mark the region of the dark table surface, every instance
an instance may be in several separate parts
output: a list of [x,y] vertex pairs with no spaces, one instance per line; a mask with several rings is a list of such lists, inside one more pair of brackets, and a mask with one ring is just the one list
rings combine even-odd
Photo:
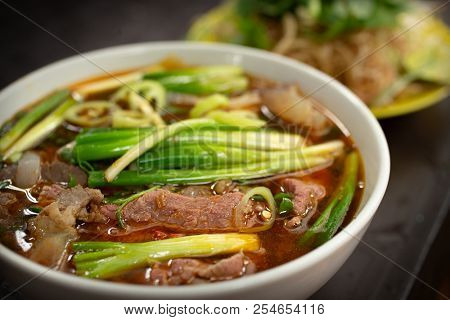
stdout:
[[[392,299],[412,297],[417,298],[435,298],[440,296],[430,286],[448,295],[449,285],[449,221],[445,222],[449,207],[450,189],[450,117],[449,98],[433,107],[411,115],[382,121],[382,126],[388,139],[392,160],[391,180],[386,195],[363,241],[342,268],[313,298],[322,299]],[[5,1],[19,12],[6,6],[4,1],[0,0],[0,29],[2,33],[0,68],[0,88],[33,70],[60,59],[76,54],[71,48],[57,40],[54,35],[80,52],[127,43],[162,40],[181,39],[190,23],[197,15],[214,6],[218,1],[199,0],[193,1],[166,0],[162,1],[53,1]],[[0,292],[2,296],[10,290],[2,277],[0,268],[0,279],[3,283]],[[448,5],[442,15],[450,15]]]

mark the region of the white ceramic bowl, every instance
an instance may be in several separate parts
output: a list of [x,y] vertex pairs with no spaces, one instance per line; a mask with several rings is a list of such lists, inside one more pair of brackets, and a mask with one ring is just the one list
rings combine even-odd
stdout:
[[56,88],[71,84],[76,81],[109,72],[151,64],[171,54],[175,54],[190,64],[237,64],[250,73],[284,82],[299,83],[304,92],[310,93],[337,116],[349,130],[362,154],[366,177],[366,187],[357,217],[331,240],[308,254],[278,267],[236,280],[208,284],[177,287],[155,287],[113,283],[105,281],[90,280],[51,270],[28,260],[0,245],[0,258],[2,262],[2,271],[13,288],[22,285],[21,291],[36,297],[73,298],[164,299],[236,298],[245,299],[268,298],[306,298],[316,291],[332,277],[350,255],[369,225],[381,201],[387,186],[390,168],[389,151],[383,132],[375,118],[363,103],[349,90],[323,73],[301,63],[263,51],[236,46],[219,44],[212,45],[181,42],[155,42],[121,46],[96,51],[62,60],[40,69],[18,80],[0,92],[0,122],[2,123],[23,107],[44,96]]

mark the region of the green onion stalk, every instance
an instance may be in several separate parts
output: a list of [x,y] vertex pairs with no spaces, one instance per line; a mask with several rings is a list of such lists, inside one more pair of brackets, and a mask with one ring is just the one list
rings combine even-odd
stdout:
[[185,93],[199,95],[206,95],[220,93],[230,94],[244,91],[248,85],[248,80],[243,74],[242,68],[230,65],[221,65],[219,66],[207,66],[187,68],[174,70],[158,71],[146,73],[144,79],[156,80],[165,87],[168,91]]
[[26,112],[24,116],[18,120],[14,126],[0,139],[0,152],[4,154],[11,145],[16,141],[34,124],[47,114],[57,107],[59,104],[68,98],[70,94],[69,90],[65,89],[56,92],[44,100],[27,112]]
[[142,78],[143,74],[142,72],[133,72],[122,75],[114,76],[114,77],[101,80],[80,85],[75,88],[76,93],[83,98],[104,92],[111,91],[120,87],[128,83],[136,81]]
[[201,126],[205,124],[211,124],[214,122],[209,119],[191,119],[177,122],[166,127],[159,128],[153,133],[143,139],[137,144],[130,149],[121,157],[114,162],[105,172],[105,177],[107,181],[111,182],[119,173],[140,156],[160,142],[174,135],[183,130],[190,129],[195,129],[196,126]]
[[75,253],[73,260],[77,274],[85,277],[105,279],[119,275],[127,271],[143,267],[150,266],[157,262],[164,262],[171,259],[182,258],[206,257],[229,254],[245,251],[257,251],[260,247],[260,241],[258,236],[254,234],[248,234],[228,233],[226,234],[209,234],[189,236],[149,242],[141,243],[99,242],[90,241],[86,242],[76,242],[72,243],[72,248]]
[[235,225],[238,226],[241,232],[250,232],[254,233],[264,231],[270,229],[273,225],[275,221],[277,213],[277,209],[276,202],[270,189],[266,187],[259,186],[248,190],[236,208],[236,212],[243,212],[245,209],[249,200],[254,198],[256,196],[261,196],[264,201],[266,202],[269,208],[269,211],[266,210],[262,212],[262,216],[265,220],[263,224],[255,227],[249,228],[244,225],[240,219],[243,216],[239,214],[235,214]]
[[229,125],[234,125],[241,128],[260,128],[266,125],[266,121],[260,119],[247,117],[246,114],[241,111],[231,111],[215,110],[210,112],[206,115],[207,117],[215,120],[216,122]]
[[114,140],[114,137],[110,140],[106,140],[97,143],[93,142],[86,142],[80,143],[77,141],[75,145],[72,149],[72,156],[73,160],[77,162],[82,161],[89,161],[109,159],[121,157],[123,155],[130,149],[137,144],[143,139],[153,132],[155,130],[143,130],[135,136],[133,136],[123,139]]
[[94,143],[109,142],[112,140],[121,140],[133,137],[139,140],[139,135],[146,132],[154,131],[154,128],[126,128],[122,129],[112,128],[95,128],[91,129],[84,129],[76,138],[77,144],[85,144]]
[[198,100],[192,109],[191,109],[189,114],[191,118],[198,118],[203,116],[207,113],[213,110],[229,105],[229,98],[222,94],[215,94],[202,98],[198,99]]
[[75,92],[83,98],[104,92],[112,91],[122,86],[132,86],[136,81],[145,80],[155,80],[165,87],[169,91],[203,95],[218,93],[224,93],[229,94],[244,91],[248,85],[248,79],[243,75],[243,71],[241,67],[230,65],[217,65],[215,66],[207,66],[195,67],[172,70],[152,71],[148,72],[138,71],[116,76],[106,79],[80,85],[75,88]]
[[111,111],[119,107],[112,102],[100,100],[94,100],[78,104],[69,109],[65,114],[64,117],[66,121],[80,127],[100,127],[109,125],[111,121],[110,116]]
[[119,91],[115,93],[111,99],[115,104],[125,100],[130,109],[131,110],[117,110],[113,112],[113,127],[145,127],[145,123],[149,122],[158,127],[164,127],[166,124],[158,112],[162,110],[166,105],[166,93],[164,87],[156,81],[148,80],[141,80],[123,86]]
[[156,169],[196,168],[196,169],[219,168],[229,167],[239,164],[260,162],[264,162],[279,158],[288,158],[296,155],[300,157],[321,156],[329,156],[341,153],[344,145],[342,141],[338,140],[334,140],[326,143],[289,150],[275,151],[257,150],[210,144],[171,144],[166,147],[157,147],[145,153],[139,158],[137,162],[140,172],[143,173]]
[[[180,132],[161,143],[164,147],[168,145],[176,149],[180,145],[213,145],[226,146],[230,148],[239,148],[274,151],[288,150],[298,148],[303,145],[303,139],[300,135],[261,130],[244,130],[231,126],[223,126],[210,119],[193,119],[195,126],[186,127],[185,131]],[[148,137],[150,133],[155,134],[156,130],[153,128],[143,128],[139,129],[106,129],[89,130],[78,135],[72,152],[74,160],[82,161],[101,160],[119,157],[123,155],[132,148],[136,146],[144,137]]]
[[354,151],[346,157],[344,165],[344,171],[340,182],[331,200],[325,209],[311,227],[303,234],[299,240],[299,244],[302,246],[307,246],[316,247],[326,242],[332,238],[338,230],[342,224],[349,208],[352,202],[356,187],[359,164],[359,158],[357,152]]
[[[119,140],[138,136],[144,132],[150,131],[154,131],[156,129],[153,127],[144,127],[142,128],[93,128],[83,129],[76,139],[77,143],[81,144],[84,143],[94,143],[103,142],[106,140]],[[236,126],[222,125],[217,123],[211,122],[207,122],[201,126],[196,126],[196,131],[192,132],[203,131],[208,131],[212,130],[221,131],[234,131],[240,129]]]
[[[217,144],[226,146],[260,150],[270,150],[274,151],[279,150],[288,150],[301,147],[303,145],[304,141],[303,137],[297,134],[283,133],[275,131],[263,130],[241,130],[202,130],[198,132],[190,130],[187,130],[173,137],[170,142],[176,143],[197,144]],[[209,119],[214,123],[218,123],[213,120]]]
[[46,117],[34,126],[29,130],[6,151],[3,158],[5,160],[10,160],[16,155],[28,150],[36,145],[42,141],[47,137],[58,127],[59,127],[64,120],[64,116],[67,110],[75,104],[76,102],[71,96]]
[[102,171],[93,171],[89,173],[88,183],[90,187],[121,186],[138,186],[156,184],[201,184],[210,183],[219,180],[229,179],[239,181],[244,181],[258,178],[267,177],[279,174],[297,171],[325,164],[332,162],[332,158],[328,156],[312,156],[308,157],[293,155],[289,158],[276,158],[270,161],[248,164],[237,165],[229,168],[209,169],[158,169],[150,172],[142,173],[136,170],[129,170],[121,172],[111,180],[106,179],[106,173]]
[[146,73],[144,77],[150,79],[158,80],[170,77],[185,77],[184,83],[191,79],[202,78],[227,77],[238,76],[243,74],[243,70],[241,67],[232,65],[211,65],[209,66],[205,66],[191,67],[181,68],[170,70],[158,70]]

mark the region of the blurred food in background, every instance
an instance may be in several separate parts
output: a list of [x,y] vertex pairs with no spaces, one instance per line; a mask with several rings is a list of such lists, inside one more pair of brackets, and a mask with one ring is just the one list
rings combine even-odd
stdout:
[[187,36],[189,40],[224,42],[270,50],[309,64],[336,78],[351,89],[368,105],[377,117],[382,118],[413,112],[431,105],[447,96],[450,82],[450,31],[444,23],[434,15],[436,10],[422,3],[393,0],[284,0],[277,1],[260,0],[231,0],[224,3],[201,16],[192,24]]

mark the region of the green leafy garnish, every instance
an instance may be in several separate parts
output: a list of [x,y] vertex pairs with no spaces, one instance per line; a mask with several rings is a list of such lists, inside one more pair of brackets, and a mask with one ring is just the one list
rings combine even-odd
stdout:
[[[450,32],[446,25],[438,19],[430,17],[425,20],[416,26],[406,35],[411,47],[406,53],[402,61],[403,66],[408,74],[412,75],[416,79],[420,79],[450,85]],[[418,21],[422,16],[417,17],[405,15],[404,21],[411,17],[411,21]],[[415,44],[420,43],[420,45]]]
[[393,27],[397,22],[396,16],[407,8],[405,1],[395,0],[283,0],[276,1],[265,0],[238,0],[234,1],[228,1],[197,19],[189,31],[187,38],[192,40],[226,42],[239,44],[258,48],[269,49],[273,44],[269,37],[268,22],[274,19],[280,19],[285,13],[291,13],[298,16],[301,24],[303,33],[312,37],[316,40],[329,40],[347,32],[365,28]]
[[190,29],[187,35],[187,39],[214,42],[226,42],[264,49],[269,49],[272,45],[269,37],[267,28],[263,22],[256,15],[251,12],[247,14],[242,14],[236,10],[235,1],[230,1],[210,11],[206,14],[197,19]]

